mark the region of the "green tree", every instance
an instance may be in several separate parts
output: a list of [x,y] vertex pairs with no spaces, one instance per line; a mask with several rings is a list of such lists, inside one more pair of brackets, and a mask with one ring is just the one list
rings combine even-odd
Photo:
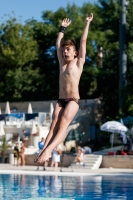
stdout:
[[133,25],[133,0],[131,0],[128,2],[127,9],[127,75],[126,77],[127,83],[124,89],[125,98],[125,102],[124,111],[125,116],[128,115],[133,115],[133,86],[132,88],[133,82]]
[[99,68],[99,72],[97,78],[97,83],[98,85],[96,94],[97,93],[102,98],[105,117],[113,118],[114,119],[118,113],[119,112],[119,108],[118,104],[119,100],[119,11],[120,13],[119,1],[107,0],[108,1],[102,0],[99,1],[100,15],[103,20],[99,28],[100,30],[104,31],[104,39],[102,44],[103,52],[102,66]]
[[[26,100],[27,92],[34,92],[37,88],[36,84],[33,83],[35,82],[39,83],[38,82],[39,78],[39,70],[38,68],[34,69],[33,64],[37,58],[37,49],[38,49],[36,41],[33,39],[33,35],[31,27],[27,25],[22,26],[21,24],[17,23],[16,19],[11,19],[5,22],[0,27],[0,75],[1,79],[0,84],[0,100],[3,101],[13,101]],[[23,94],[25,97],[25,99],[23,99]]]

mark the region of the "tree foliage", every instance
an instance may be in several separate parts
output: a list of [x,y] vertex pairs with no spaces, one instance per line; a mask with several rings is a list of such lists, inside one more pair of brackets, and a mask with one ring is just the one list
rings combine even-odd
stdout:
[[127,6],[127,78],[127,83],[124,89],[125,97],[125,107],[124,114],[129,115],[133,115],[133,86],[132,88],[133,82],[133,25],[132,27],[133,21],[133,0],[130,0],[128,5]]
[[39,72],[39,68],[34,70],[33,65],[34,63],[37,58],[37,53],[38,49],[37,42],[33,39],[33,35],[31,27],[27,25],[23,26],[15,21],[17,20],[15,19],[11,19],[4,23],[2,24],[0,28],[0,75],[1,79],[0,84],[0,99],[4,101],[9,100],[9,101],[18,100],[22,100],[25,92],[28,92],[36,90],[36,88],[33,83],[38,80],[40,75]]

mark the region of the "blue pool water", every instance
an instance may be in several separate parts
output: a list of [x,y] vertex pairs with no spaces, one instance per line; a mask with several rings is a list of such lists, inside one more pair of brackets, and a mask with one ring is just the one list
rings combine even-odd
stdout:
[[4,174],[0,174],[0,200],[20,200],[24,199],[28,200],[35,200],[39,199],[39,200],[47,198],[59,198],[81,200],[116,200],[114,199],[121,200],[133,200],[133,176],[127,175],[128,176],[121,175],[123,176],[111,175],[106,175],[100,176],[102,175],[93,176],[87,175],[89,176],[46,176],[36,175],[32,176],[30,175]]

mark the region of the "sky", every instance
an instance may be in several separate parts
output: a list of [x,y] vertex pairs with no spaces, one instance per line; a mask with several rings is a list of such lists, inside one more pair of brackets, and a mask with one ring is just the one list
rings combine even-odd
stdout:
[[0,23],[9,19],[9,16],[14,17],[18,20],[19,20],[23,23],[27,20],[32,18],[38,21],[41,21],[42,12],[47,10],[51,10],[53,12],[57,11],[60,7],[66,8],[66,7],[69,2],[71,6],[74,2],[77,6],[81,7],[80,6],[82,7],[83,4],[88,2],[92,2],[95,0],[0,0]]

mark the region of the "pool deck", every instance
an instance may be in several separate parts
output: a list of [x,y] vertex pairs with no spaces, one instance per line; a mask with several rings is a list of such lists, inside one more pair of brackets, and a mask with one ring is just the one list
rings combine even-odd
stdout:
[[79,169],[77,168],[61,168],[59,167],[57,171],[53,171],[55,170],[51,167],[46,167],[46,171],[44,171],[42,166],[41,165],[38,171],[36,169],[38,168],[35,166],[29,166],[27,165],[23,167],[19,166],[19,167],[14,166],[10,164],[0,164],[0,174],[18,174],[35,175],[55,175],[75,176],[84,175],[82,176],[89,175],[113,175],[111,174],[120,175],[133,175],[133,169],[128,169],[110,168],[100,168],[96,170],[89,169],[85,169],[84,167]]

